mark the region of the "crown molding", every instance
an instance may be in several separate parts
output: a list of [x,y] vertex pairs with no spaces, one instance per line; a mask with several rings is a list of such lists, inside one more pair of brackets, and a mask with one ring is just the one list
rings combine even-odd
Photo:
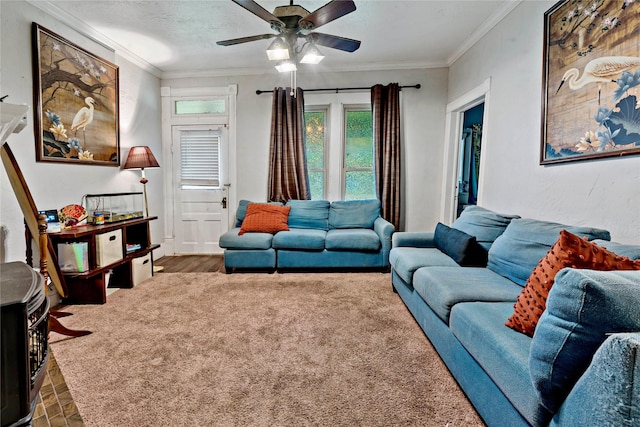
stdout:
[[501,7],[478,27],[472,34],[456,51],[453,55],[448,58],[447,63],[447,67],[452,65],[456,61],[503,19],[524,0],[507,0]]
[[[324,68],[317,66],[312,70],[298,70],[298,75],[317,73],[353,72],[370,71],[408,70],[421,69],[448,68],[447,62],[431,62],[423,61],[421,62],[413,62],[375,63],[375,62],[352,65],[336,66],[329,68]],[[236,68],[216,69],[192,71],[163,71],[161,77],[163,80],[174,79],[197,78],[262,75],[266,74],[265,68],[248,68]],[[273,75],[279,74],[273,68]]]
[[48,15],[56,19],[71,29],[88,38],[125,59],[131,62],[142,69],[159,78],[162,76],[162,71],[126,48],[62,9],[57,6],[53,3],[47,0],[26,0],[26,2],[39,9]]

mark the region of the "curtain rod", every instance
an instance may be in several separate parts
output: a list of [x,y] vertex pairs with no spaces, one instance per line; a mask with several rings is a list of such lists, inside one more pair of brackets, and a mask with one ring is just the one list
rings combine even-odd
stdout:
[[[340,91],[369,90],[372,88],[370,87],[350,87],[346,88],[329,88],[307,89],[303,89],[304,92],[315,92],[324,91],[329,92],[329,91],[337,93]],[[417,85],[400,86],[401,89],[406,88],[411,88],[420,89],[422,84],[415,84]],[[265,93],[273,93],[273,90],[256,90],[256,94],[259,95]]]

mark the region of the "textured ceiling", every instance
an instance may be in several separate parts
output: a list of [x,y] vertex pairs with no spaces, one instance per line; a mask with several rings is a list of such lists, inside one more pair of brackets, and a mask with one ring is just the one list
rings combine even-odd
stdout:
[[[81,1],[51,0],[47,2],[32,2],[40,7],[45,3],[48,11],[86,28],[90,28],[158,69],[164,75],[207,73],[222,74],[262,72],[272,67],[264,52],[270,41],[265,40],[225,47],[216,45],[216,41],[272,32],[267,23],[229,0],[181,0]],[[409,1],[355,0],[357,10],[322,27],[318,31],[363,41],[360,49],[352,53],[321,47],[326,57],[322,63],[314,67],[329,71],[433,67],[446,66],[519,2],[508,0],[456,0],[442,1],[420,0]],[[325,4],[326,0],[300,0],[296,2],[311,12]],[[288,4],[286,0],[258,0],[259,5],[272,12],[275,7]]]

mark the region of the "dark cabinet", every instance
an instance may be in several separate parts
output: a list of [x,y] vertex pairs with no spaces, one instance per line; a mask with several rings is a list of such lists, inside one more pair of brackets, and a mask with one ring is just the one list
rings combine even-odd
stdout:
[[[71,256],[81,259],[73,260],[78,268],[74,271],[62,271],[67,287],[67,296],[62,302],[70,304],[102,304],[106,302],[106,287],[129,288],[134,287],[134,278],[137,269],[142,265],[149,269],[149,276],[153,268],[150,253],[160,245],[151,243],[149,222],[158,217],[147,217],[100,225],[88,225],[64,230],[48,234],[61,263],[67,264],[66,260]],[[62,254],[63,245],[67,244],[79,246],[77,251],[69,250]]]

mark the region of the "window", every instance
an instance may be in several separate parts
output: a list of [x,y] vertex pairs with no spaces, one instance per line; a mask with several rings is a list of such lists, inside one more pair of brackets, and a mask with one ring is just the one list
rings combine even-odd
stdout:
[[306,153],[311,195],[312,200],[318,200],[325,199],[326,175],[325,165],[326,151],[326,138],[327,108],[305,110]]
[[180,161],[181,165],[180,170],[180,184],[182,189],[187,189],[220,188],[220,149],[221,135],[219,131],[215,130],[182,130],[180,133],[180,149],[181,157]]
[[208,115],[215,114],[225,114],[226,110],[226,103],[224,98],[217,99],[186,99],[176,100],[174,103],[174,115],[193,115],[197,114],[201,115],[204,114]]
[[345,108],[344,167],[344,200],[376,198],[375,185],[374,166],[373,159],[374,155],[372,121],[372,114],[371,110]]
[[[375,188],[372,114],[370,104],[365,104],[362,96],[356,100],[359,104],[345,104],[345,100],[354,100],[354,94],[345,94],[344,97],[331,99],[310,96],[306,97],[305,118],[307,169],[308,168],[312,199],[342,200],[376,198]],[[310,99],[329,100],[329,105],[309,105]]]

